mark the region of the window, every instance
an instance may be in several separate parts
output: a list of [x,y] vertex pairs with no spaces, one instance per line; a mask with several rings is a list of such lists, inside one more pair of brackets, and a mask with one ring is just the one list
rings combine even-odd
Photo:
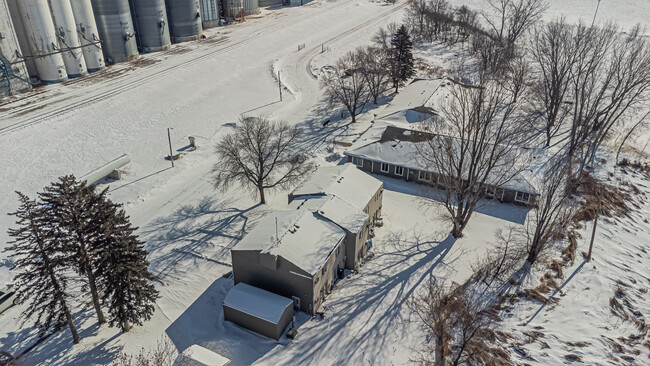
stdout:
[[336,252],[337,257],[340,253],[340,246],[338,246]]
[[327,268],[323,267],[321,272],[323,276],[324,274],[325,276],[326,269]]
[[354,157],[353,156],[352,161],[353,163],[358,166],[363,166],[363,160],[362,158]]
[[530,194],[523,192],[516,192],[515,199],[515,201],[524,203],[528,203],[530,199]]
[[389,171],[389,166],[390,168],[389,164],[385,163],[381,163],[381,172],[388,173]]
[[395,169],[395,175],[402,176],[403,176],[403,169],[404,171],[403,167],[399,166],[396,166]]
[[419,174],[419,180],[424,181],[430,182],[431,180],[431,174],[426,172],[420,171]]

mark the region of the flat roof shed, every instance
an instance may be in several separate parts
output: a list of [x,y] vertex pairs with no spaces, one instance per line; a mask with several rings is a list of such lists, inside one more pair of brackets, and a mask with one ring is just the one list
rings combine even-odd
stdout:
[[244,283],[238,283],[229,292],[226,296],[223,302],[224,316],[226,320],[265,336],[277,340],[281,337],[284,331],[291,321],[293,314],[293,300]]

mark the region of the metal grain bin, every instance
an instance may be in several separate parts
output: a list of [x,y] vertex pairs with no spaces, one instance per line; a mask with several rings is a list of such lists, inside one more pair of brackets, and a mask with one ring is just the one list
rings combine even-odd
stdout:
[[260,12],[258,4],[258,0],[223,0],[224,13],[225,17],[230,18],[236,19],[241,18],[247,15],[256,14]]
[[154,52],[164,50],[171,47],[171,40],[167,14],[165,0],[131,0],[132,11],[134,19],[136,34],[136,38],[141,52]]
[[128,0],[92,0],[93,7],[104,54],[107,63],[115,63],[122,62],[137,58],[139,54]]
[[63,58],[58,49],[58,40],[55,32],[55,28],[50,11],[49,5],[47,0],[18,0],[18,9],[22,18],[24,29],[39,77],[45,83],[54,83],[66,80],[68,77]]
[[84,76],[88,73],[79,38],[76,24],[71,5],[70,0],[50,0],[50,6],[58,40],[58,46],[61,51],[68,75],[71,78]]
[[96,22],[94,16],[93,8],[90,0],[70,0],[76,24],[78,35],[80,42],[83,46],[82,50],[88,71],[92,73],[101,70],[105,68],[105,62]]
[[243,5],[245,14],[248,15],[257,14],[260,12],[259,7],[258,0],[243,0]]
[[220,15],[219,12],[219,0],[201,0],[201,13],[202,23],[203,29],[213,28],[219,26]]
[[[0,31],[4,36],[0,41],[0,97],[31,89],[31,85],[27,81],[29,77],[25,63],[20,56],[22,53],[12,19],[10,12],[5,0],[0,0]],[[19,29],[22,33],[24,30]]]
[[166,0],[167,6],[167,12],[170,24],[171,38],[172,42],[176,43],[194,40],[198,39],[203,29],[202,25],[199,0]]

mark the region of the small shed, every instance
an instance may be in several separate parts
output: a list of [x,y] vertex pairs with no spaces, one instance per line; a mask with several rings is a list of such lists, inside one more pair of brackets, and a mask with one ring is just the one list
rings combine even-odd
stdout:
[[223,307],[225,320],[230,321],[238,325],[273,339],[278,340],[281,336],[293,317],[293,300],[244,283],[238,283],[229,292],[226,296],[223,302]]
[[230,360],[227,358],[215,352],[195,344],[189,347],[180,355],[175,364],[175,365],[180,366],[225,366],[230,365]]

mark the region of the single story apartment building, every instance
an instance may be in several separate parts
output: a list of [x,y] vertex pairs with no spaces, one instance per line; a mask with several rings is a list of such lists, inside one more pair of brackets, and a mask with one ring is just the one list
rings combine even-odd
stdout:
[[[372,128],[350,149],[344,152],[349,162],[366,172],[395,178],[427,185],[442,187],[441,182],[444,177],[423,164],[418,157],[418,149],[417,144],[439,137],[429,133],[389,124],[378,123]],[[518,173],[506,183],[497,187],[488,185],[484,187],[485,197],[503,202],[534,206],[539,193],[524,175]]]

